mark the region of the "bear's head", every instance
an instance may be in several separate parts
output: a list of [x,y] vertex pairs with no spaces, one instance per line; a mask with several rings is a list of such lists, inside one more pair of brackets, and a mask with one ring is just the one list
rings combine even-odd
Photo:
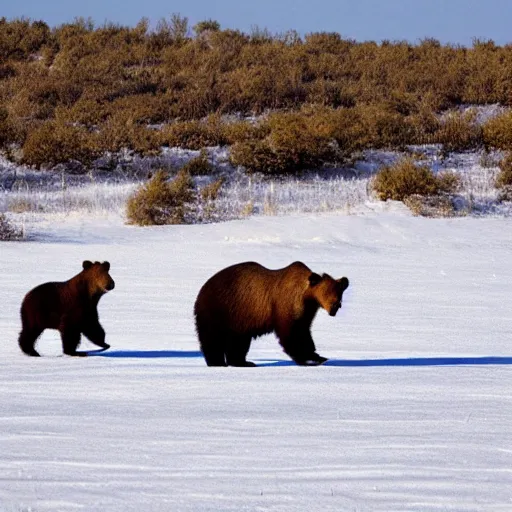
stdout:
[[87,260],[83,262],[83,273],[86,277],[91,295],[104,294],[111,290],[115,287],[115,283],[109,274],[110,267],[110,263],[106,261],[102,263],[98,262],[93,263]]
[[345,277],[336,280],[327,274],[320,275],[313,272],[309,277],[309,283],[311,291],[318,304],[329,313],[329,315],[334,316],[341,307],[343,292],[349,287],[349,280]]

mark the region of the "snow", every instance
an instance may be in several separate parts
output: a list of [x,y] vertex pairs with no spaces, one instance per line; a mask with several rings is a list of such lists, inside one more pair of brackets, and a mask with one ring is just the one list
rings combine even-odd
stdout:
[[[0,244],[0,328],[3,340],[0,364],[0,508],[1,512],[134,511],[406,511],[507,511],[512,509],[512,353],[511,346],[512,233],[510,217],[427,219],[414,217],[395,203],[354,215],[330,214],[255,217],[218,224],[140,228],[125,225],[119,215],[43,217],[31,226],[31,242]],[[331,359],[325,366],[310,368],[293,366],[272,335],[254,341],[249,356],[259,368],[207,368],[198,350],[191,310],[198,290],[208,277],[226,265],[251,259],[275,269],[300,259],[317,271],[351,279],[342,308],[334,319],[320,310],[312,329],[319,353]],[[44,358],[26,358],[18,349],[19,308],[23,295],[37,284],[51,280],[66,280],[80,271],[83,259],[109,260],[116,288],[100,301],[99,312],[111,350],[90,358],[63,357],[57,332],[45,331],[37,346]],[[82,349],[95,348],[85,340]]]

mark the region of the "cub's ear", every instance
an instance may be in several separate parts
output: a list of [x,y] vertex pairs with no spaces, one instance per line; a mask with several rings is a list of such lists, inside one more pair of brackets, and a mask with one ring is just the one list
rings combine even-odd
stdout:
[[108,261],[104,261],[102,264],[103,268],[108,272],[110,269],[110,263]]
[[94,264],[90,261],[88,260],[84,260],[82,265],[84,270],[86,270],[92,266]]
[[315,286],[319,283],[321,282],[322,278],[321,276],[315,273],[311,273],[308,279],[311,286]]
[[343,277],[337,280],[337,282],[339,287],[342,292],[347,289],[349,285],[349,281],[347,277]]

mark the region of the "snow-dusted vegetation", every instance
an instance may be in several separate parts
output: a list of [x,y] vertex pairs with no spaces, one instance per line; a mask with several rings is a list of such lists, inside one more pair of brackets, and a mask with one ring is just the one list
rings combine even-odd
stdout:
[[[209,157],[215,170],[212,175],[195,177],[198,188],[221,176],[224,180],[218,196],[213,202],[209,221],[223,221],[255,215],[280,215],[296,213],[339,212],[348,214],[376,207],[377,200],[371,186],[372,178],[379,169],[398,160],[404,153],[388,151],[366,151],[349,165],[318,171],[304,171],[301,176],[289,177],[250,175],[229,165],[225,148],[209,148]],[[84,175],[75,175],[65,171],[37,171],[0,160],[0,212],[7,212],[12,219],[28,224],[42,214],[59,216],[72,214],[99,215],[110,213],[124,216],[127,200],[157,168],[170,169],[171,173],[198,155],[199,151],[167,150],[157,158],[143,158],[121,154],[116,168],[108,173],[100,170],[92,171]],[[499,201],[499,191],[496,187],[496,179],[499,172],[498,163],[503,156],[499,153],[490,154],[482,152],[454,153],[444,156],[439,146],[414,146],[406,154],[420,155],[420,161],[427,164],[434,172],[451,171],[460,177],[460,187],[454,200],[457,215],[510,215],[510,202]]]

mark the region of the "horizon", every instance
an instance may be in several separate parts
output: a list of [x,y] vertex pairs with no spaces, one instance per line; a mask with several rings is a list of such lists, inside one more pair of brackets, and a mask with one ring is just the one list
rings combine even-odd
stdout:
[[377,43],[406,41],[411,44],[417,44],[426,39],[434,39],[445,45],[470,47],[476,41],[494,41],[495,45],[503,46],[512,43],[507,21],[512,13],[512,4],[504,0],[489,0],[483,5],[477,0],[453,0],[448,4],[442,0],[417,0],[413,3],[407,0],[390,0],[383,5],[379,0],[361,0],[355,5],[349,0],[319,0],[313,5],[297,5],[291,0],[283,0],[277,3],[267,0],[262,0],[256,5],[241,6],[233,0],[220,0],[213,5],[202,0],[185,3],[176,2],[169,6],[160,0],[148,0],[144,5],[127,0],[121,12],[111,3],[103,3],[98,0],[92,0],[85,6],[62,0],[54,0],[41,4],[33,0],[21,0],[3,7],[2,16],[10,21],[25,17],[33,21],[43,21],[53,28],[63,24],[72,23],[77,19],[91,20],[96,28],[108,23],[133,27],[144,18],[148,19],[152,30],[162,18],[169,20],[173,13],[188,19],[189,30],[200,21],[213,20],[218,21],[222,30],[230,29],[248,33],[256,29],[269,31],[272,35],[295,31],[302,37],[310,33],[335,32],[343,38],[359,42],[372,41]]

